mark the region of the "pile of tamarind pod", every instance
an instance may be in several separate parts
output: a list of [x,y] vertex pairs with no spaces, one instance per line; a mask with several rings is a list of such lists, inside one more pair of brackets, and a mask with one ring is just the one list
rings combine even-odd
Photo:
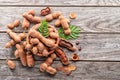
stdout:
[[[39,68],[41,72],[46,72],[50,74],[56,74],[57,70],[57,69],[51,66],[51,65],[56,58],[59,57],[61,61],[62,64],[67,66],[68,64],[69,66],[69,60],[66,54],[62,48],[59,46],[67,48],[68,50],[75,51],[76,49],[76,47],[74,46],[69,42],[65,40],[60,38],[57,30],[54,26],[58,26],[62,26],[66,35],[69,35],[71,31],[70,32],[69,24],[69,20],[62,15],[62,12],[58,11],[52,13],[50,8],[45,8],[43,12],[41,9],[40,15],[40,16],[35,16],[35,10],[30,10],[27,12],[25,12],[21,15],[23,16],[23,20],[22,22],[18,19],[14,21],[14,22],[7,25],[8,27],[8,28],[7,32],[11,39],[9,42],[7,42],[5,47],[8,48],[12,48],[10,47],[14,46],[16,47],[16,51],[15,49],[14,54],[15,58],[19,58],[21,62],[22,65],[28,67],[34,67],[35,63],[34,56],[42,57],[46,57],[46,59],[42,64],[41,63]],[[53,26],[49,24],[48,27],[49,32],[49,36],[47,38],[42,35],[39,31],[38,33],[38,28],[40,27],[42,19],[41,19],[41,15],[43,16],[44,14],[45,18],[44,19],[49,22],[53,20],[54,19],[56,19],[55,24],[56,25]],[[16,33],[12,30],[17,27],[18,27],[22,23],[23,32],[21,33]],[[14,63],[8,60],[10,64],[9,65],[9,66],[13,64]],[[30,24],[35,24],[31,27],[30,29]],[[16,68],[12,66],[11,69],[12,69]],[[25,30],[28,30],[28,32],[25,32]],[[45,10],[47,9],[47,11]],[[29,27],[29,31],[28,29]],[[15,64],[14,65],[15,67]]]

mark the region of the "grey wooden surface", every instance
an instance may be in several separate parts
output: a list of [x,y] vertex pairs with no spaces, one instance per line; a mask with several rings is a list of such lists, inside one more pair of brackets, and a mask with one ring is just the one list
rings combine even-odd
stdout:
[[[120,80],[120,28],[120,0],[0,0],[0,80]],[[55,76],[47,75],[49,74],[39,72],[39,64],[44,60],[37,57],[35,57],[36,62],[34,63],[36,64],[34,68],[28,68],[22,67],[19,61],[14,58],[13,53],[15,49],[15,48],[6,49],[4,44],[10,40],[8,35],[6,34],[7,24],[14,21],[14,20],[19,18],[22,22],[22,13],[29,10],[30,9],[35,9],[36,11],[36,16],[39,16],[39,13],[41,9],[45,7],[46,6],[53,6],[51,7],[53,11],[59,10],[63,12],[64,16],[68,17],[68,16],[70,12],[74,12],[77,14],[77,18],[75,20],[71,20],[71,24],[78,26],[81,30],[81,33],[79,38],[75,40],[71,40],[73,43],[77,48],[82,47],[82,51],[78,51],[78,50],[74,53],[76,53],[80,56],[80,60],[78,62],[74,62],[70,61],[71,63],[76,65],[77,66],[77,70],[72,72],[71,76],[66,76],[66,75],[60,72],[58,72]],[[15,70],[10,70],[6,64],[6,58],[8,57],[14,60],[17,66]],[[52,66],[61,65],[59,59],[56,59]],[[22,32],[21,24],[19,27],[14,29],[15,32]],[[70,59],[72,51],[71,52],[65,49],[65,51]],[[80,43],[79,45],[74,44],[77,42],[81,42]]]

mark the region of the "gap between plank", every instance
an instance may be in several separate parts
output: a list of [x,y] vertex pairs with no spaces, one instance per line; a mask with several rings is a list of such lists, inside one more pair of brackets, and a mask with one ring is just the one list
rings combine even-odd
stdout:
[[[73,63],[82,62],[120,62],[120,60],[80,60],[76,61],[68,60]],[[17,61],[21,61],[17,59],[12,59],[10,60]],[[6,61],[6,59],[0,59],[0,61]],[[34,60],[37,61],[46,61],[44,60]],[[56,61],[61,61],[59,60],[53,60]]]
[[53,7],[120,7],[120,5],[0,5],[0,7],[44,7],[48,6]]

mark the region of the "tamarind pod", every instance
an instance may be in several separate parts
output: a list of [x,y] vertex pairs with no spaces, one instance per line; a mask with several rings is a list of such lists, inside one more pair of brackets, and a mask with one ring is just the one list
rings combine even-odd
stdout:
[[47,57],[50,53],[49,53],[47,49],[45,48],[42,53],[42,55]]
[[41,22],[41,18],[40,17],[32,16],[32,15],[27,13],[26,11],[24,14],[23,12],[23,17],[30,21],[30,22],[35,23],[40,23]]
[[25,18],[23,20],[22,27],[25,31],[30,25],[30,22]]
[[[10,41],[6,43],[5,47],[8,48],[9,48],[17,43],[17,41],[16,43],[13,39],[11,40]],[[23,33],[21,33],[17,36],[19,36],[21,40],[22,40],[27,36]]]
[[16,59],[20,57],[19,56],[18,50],[15,50],[14,55]]
[[44,64],[45,63],[49,66],[53,63],[53,59],[50,57],[49,57],[45,60]]
[[48,74],[54,74],[52,75],[56,74],[57,70],[56,72],[56,69],[52,68],[54,67],[49,66],[46,68],[46,72],[50,73]]
[[62,15],[60,15],[58,19],[61,20],[66,18]]
[[53,60],[58,56],[54,53],[53,52],[50,56]]
[[62,13],[61,11],[57,11],[52,14],[53,18],[55,18],[55,19],[59,17]]
[[68,65],[69,63],[68,57],[67,57],[65,53],[61,48],[57,47],[55,50],[56,53],[60,59],[63,65]]
[[54,31],[54,29],[52,28],[48,28],[49,32],[49,33]]
[[23,66],[27,66],[27,62],[26,55],[23,48],[20,44],[16,44],[16,47],[18,51],[21,62]]
[[32,22],[36,23],[40,23],[41,22],[41,18],[36,16],[34,16]]
[[16,41],[14,42],[20,42],[21,40],[19,36],[15,33],[9,29],[8,28],[7,32],[12,39]]
[[58,33],[52,32],[50,32],[49,35],[51,38],[55,39],[59,37]]
[[33,67],[35,63],[34,60],[34,59],[31,53],[29,52],[27,52],[27,57],[26,55],[27,59],[26,57],[27,61],[28,68],[29,67]]
[[54,47],[55,45],[55,43],[51,40],[44,37],[38,32],[35,30],[30,30],[29,33],[30,36],[37,38],[47,46],[50,47]]
[[5,47],[8,48],[12,47],[11,46],[15,45],[16,42],[12,39],[11,41],[10,39],[10,41],[6,43]]
[[39,51],[36,55],[40,57],[43,56],[41,52],[40,54]]
[[45,20],[49,22],[53,20],[53,18],[52,14],[48,14],[50,15],[45,16]]
[[26,38],[26,34],[25,33],[21,33],[18,35],[22,41],[24,39]]
[[28,14],[30,14],[34,16],[35,15],[35,11],[36,10],[32,9],[28,11]]
[[16,67],[16,65],[12,60],[8,59],[7,62],[8,67],[11,69],[15,69]]
[[20,20],[18,19],[16,20],[12,23],[11,23],[6,26],[10,29],[12,29],[19,26],[20,22]]
[[61,25],[60,20],[59,19],[55,21],[54,25],[57,27]]
[[38,50],[36,46],[35,45],[32,49],[32,53],[35,54],[39,53],[38,52]]
[[65,39],[60,39],[59,46],[67,48],[68,50],[75,51],[76,49],[75,45],[74,47],[73,44],[68,41],[64,40]]
[[71,31],[69,27],[68,29],[64,30],[64,32],[66,35],[70,35]]
[[42,65],[41,63],[39,69],[41,72],[45,72],[45,71],[48,66],[46,63],[42,63]]
[[44,44],[41,42],[40,41],[37,45],[37,47],[39,51],[39,52],[43,52],[43,51],[45,48]]
[[67,19],[62,19],[61,22],[61,24],[64,30],[68,29],[69,27],[69,25],[67,21],[65,20]]
[[31,38],[30,40],[30,44],[33,45],[37,45],[39,43],[39,39],[35,38]]

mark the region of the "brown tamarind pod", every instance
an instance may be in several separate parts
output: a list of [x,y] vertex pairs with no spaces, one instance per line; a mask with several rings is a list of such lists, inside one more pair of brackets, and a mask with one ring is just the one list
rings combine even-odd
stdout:
[[7,32],[12,39],[16,42],[20,42],[21,40],[19,36],[15,33],[9,29],[8,28]]
[[53,18],[52,14],[48,14],[50,15],[45,16],[45,20],[49,22],[53,20]]
[[36,10],[32,9],[28,11],[28,14],[30,14],[34,16],[35,15],[35,11]]
[[59,37],[58,33],[52,32],[51,33],[50,31],[49,36],[54,39],[59,38]]
[[53,18],[55,18],[55,19],[59,17],[62,13],[61,11],[57,11],[52,14]]
[[8,48],[9,48],[14,45],[15,45],[15,41],[13,39],[11,40],[10,41],[6,43],[5,47]]
[[40,23],[41,22],[41,18],[36,16],[32,16],[32,15],[27,13],[26,11],[24,14],[23,12],[23,17],[27,19],[29,21],[33,23]]
[[63,39],[60,39],[59,46],[64,47],[72,51],[75,51],[76,49],[76,47],[71,43],[70,42]]
[[65,20],[67,19],[62,19],[61,21],[61,25],[63,28],[65,30],[69,28],[69,25],[67,21]]
[[41,42],[40,41],[37,45],[37,47],[39,52],[43,52],[43,51],[45,48],[44,44]]
[[27,61],[28,68],[29,67],[33,67],[35,63],[34,60],[34,59],[31,53],[29,52],[27,52],[27,57],[26,55],[27,59],[26,57]]
[[46,69],[46,73],[47,71],[48,73],[53,75],[57,73],[56,69],[50,66],[49,65]]
[[49,53],[47,49],[45,48],[44,50],[43,48],[42,55],[47,57],[50,53]]
[[37,45],[39,43],[39,39],[35,38],[31,38],[30,40],[30,44],[33,45]]
[[42,63],[42,65],[41,63],[39,69],[41,72],[45,72],[45,71],[48,66],[46,63]]
[[38,31],[34,30],[30,30],[29,33],[30,36],[36,38],[37,38],[47,46],[50,47],[54,47],[55,45],[55,43],[53,41],[42,36]]
[[64,30],[64,32],[66,35],[70,35],[71,31],[69,27],[68,29]]
[[38,52],[38,50],[36,46],[35,45],[32,49],[32,53],[35,54],[39,53]]
[[16,59],[20,57],[19,56],[18,50],[15,50],[14,55]]
[[20,22],[20,20],[18,19],[14,21],[14,22],[7,25],[9,29],[12,29],[19,26]]
[[[5,47],[8,48],[9,48],[17,43],[18,42],[15,42],[12,38],[10,41],[6,43]],[[17,36],[20,37],[21,42],[26,36],[25,33],[21,33]]]
[[53,60],[58,56],[54,53],[53,52],[50,56]]
[[60,20],[59,19],[55,21],[54,25],[57,27],[61,25]]
[[68,57],[67,57],[65,53],[61,48],[57,47],[55,50],[56,53],[60,59],[63,65],[68,65],[69,63]]
[[22,41],[24,39],[26,38],[26,34],[25,33],[21,33],[18,35]]
[[62,15],[60,15],[58,19],[61,20],[66,18]]
[[25,18],[23,20],[22,27],[25,31],[30,25],[30,22]]
[[27,66],[27,62],[26,55],[23,48],[20,44],[16,44],[16,47],[18,51],[21,62],[23,66]]
[[7,62],[8,67],[11,69],[15,69],[16,67],[16,65],[12,60],[8,59]]
[[45,62],[49,67],[53,62],[53,59],[50,57],[48,57]]
[[46,8],[41,10],[40,13],[41,16],[45,16],[51,13],[51,8],[50,7],[46,7]]

